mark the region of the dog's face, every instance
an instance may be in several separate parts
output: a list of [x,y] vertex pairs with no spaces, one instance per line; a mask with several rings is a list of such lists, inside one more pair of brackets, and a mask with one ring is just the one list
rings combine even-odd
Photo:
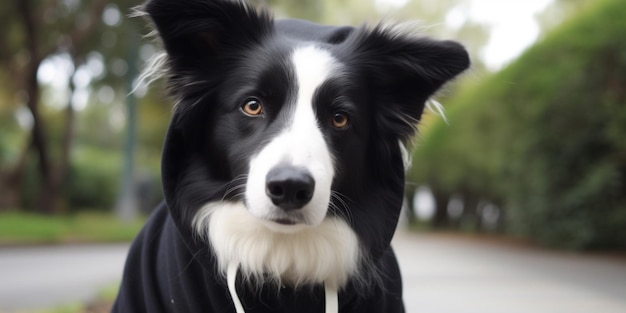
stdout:
[[145,7],[155,24],[166,50],[170,92],[178,101],[164,156],[164,188],[168,203],[184,221],[190,221],[199,208],[210,201],[243,201],[248,212],[273,231],[289,233],[317,226],[329,217],[342,218],[355,230],[363,244],[386,246],[395,226],[402,201],[403,179],[402,145],[412,136],[426,101],[443,84],[469,66],[466,51],[457,43],[412,37],[395,30],[379,26],[374,28],[329,27],[296,20],[274,21],[266,12],[254,10],[239,1],[199,0],[172,1],[152,0]]
[[226,154],[224,159],[242,194],[238,195],[245,203],[250,213],[261,220],[272,229],[280,231],[295,231],[303,227],[319,225],[326,216],[332,198],[334,207],[341,207],[342,195],[346,190],[337,190],[338,184],[367,169],[365,161],[371,111],[367,100],[353,83],[357,78],[344,69],[346,65],[328,50],[314,45],[300,44],[277,49],[271,43],[269,48],[261,46],[251,50],[248,56],[233,64],[235,70],[226,72],[223,87],[218,93],[218,106],[226,108],[209,132],[214,141],[213,145],[224,149]]

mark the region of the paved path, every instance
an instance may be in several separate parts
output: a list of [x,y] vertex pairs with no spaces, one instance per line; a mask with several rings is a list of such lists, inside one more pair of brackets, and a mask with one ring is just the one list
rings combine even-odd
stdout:
[[[393,243],[400,261],[404,277],[405,301],[408,312],[443,313],[626,313],[626,260],[622,259],[546,251],[522,246],[460,238],[456,236],[428,235],[418,235],[399,232]],[[119,281],[128,245],[99,245],[95,246],[63,246],[20,248],[0,248],[0,312],[13,312],[17,310],[46,307],[89,299],[101,288]]]
[[420,235],[401,233],[393,240],[401,265],[404,282],[404,298],[408,312],[443,313],[626,313],[626,260],[617,258],[593,256],[561,252],[553,252],[516,245],[439,235]]
[[94,297],[98,290],[119,282],[121,275],[128,245],[124,245],[66,246],[0,248],[0,312],[13,312],[18,310],[48,307],[88,300]]

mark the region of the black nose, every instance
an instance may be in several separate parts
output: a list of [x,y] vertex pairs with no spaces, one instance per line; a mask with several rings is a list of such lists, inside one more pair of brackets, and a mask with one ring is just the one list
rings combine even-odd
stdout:
[[266,176],[266,193],[275,205],[287,211],[300,209],[310,201],[313,195],[315,186],[315,181],[309,172],[304,168],[288,166],[280,166],[272,169]]

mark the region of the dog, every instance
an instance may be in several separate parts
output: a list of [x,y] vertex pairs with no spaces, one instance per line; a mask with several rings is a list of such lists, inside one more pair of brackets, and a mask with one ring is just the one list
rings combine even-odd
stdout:
[[404,312],[400,271],[390,243],[397,225],[403,200],[406,147],[413,136],[427,102],[438,89],[469,67],[469,56],[461,44],[415,36],[397,27],[384,25],[355,27],[325,26],[297,19],[275,20],[269,12],[237,0],[150,0],[142,6],[165,50],[148,72],[166,77],[168,93],[176,102],[162,153],[162,181],[165,200],[153,214],[130,248],[120,290],[111,312],[250,312]]

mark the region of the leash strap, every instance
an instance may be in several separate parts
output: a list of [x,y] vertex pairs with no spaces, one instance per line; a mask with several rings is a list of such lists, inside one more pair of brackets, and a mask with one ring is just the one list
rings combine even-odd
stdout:
[[227,281],[229,292],[231,296],[234,305],[237,313],[245,313],[241,302],[237,294],[236,289],[236,279],[238,268],[238,264],[234,263],[230,263],[227,269]]
[[326,285],[325,286],[325,306],[326,304],[325,312],[328,313],[338,313],[339,309],[337,308],[339,307],[338,302],[338,292],[336,288],[330,287]]

